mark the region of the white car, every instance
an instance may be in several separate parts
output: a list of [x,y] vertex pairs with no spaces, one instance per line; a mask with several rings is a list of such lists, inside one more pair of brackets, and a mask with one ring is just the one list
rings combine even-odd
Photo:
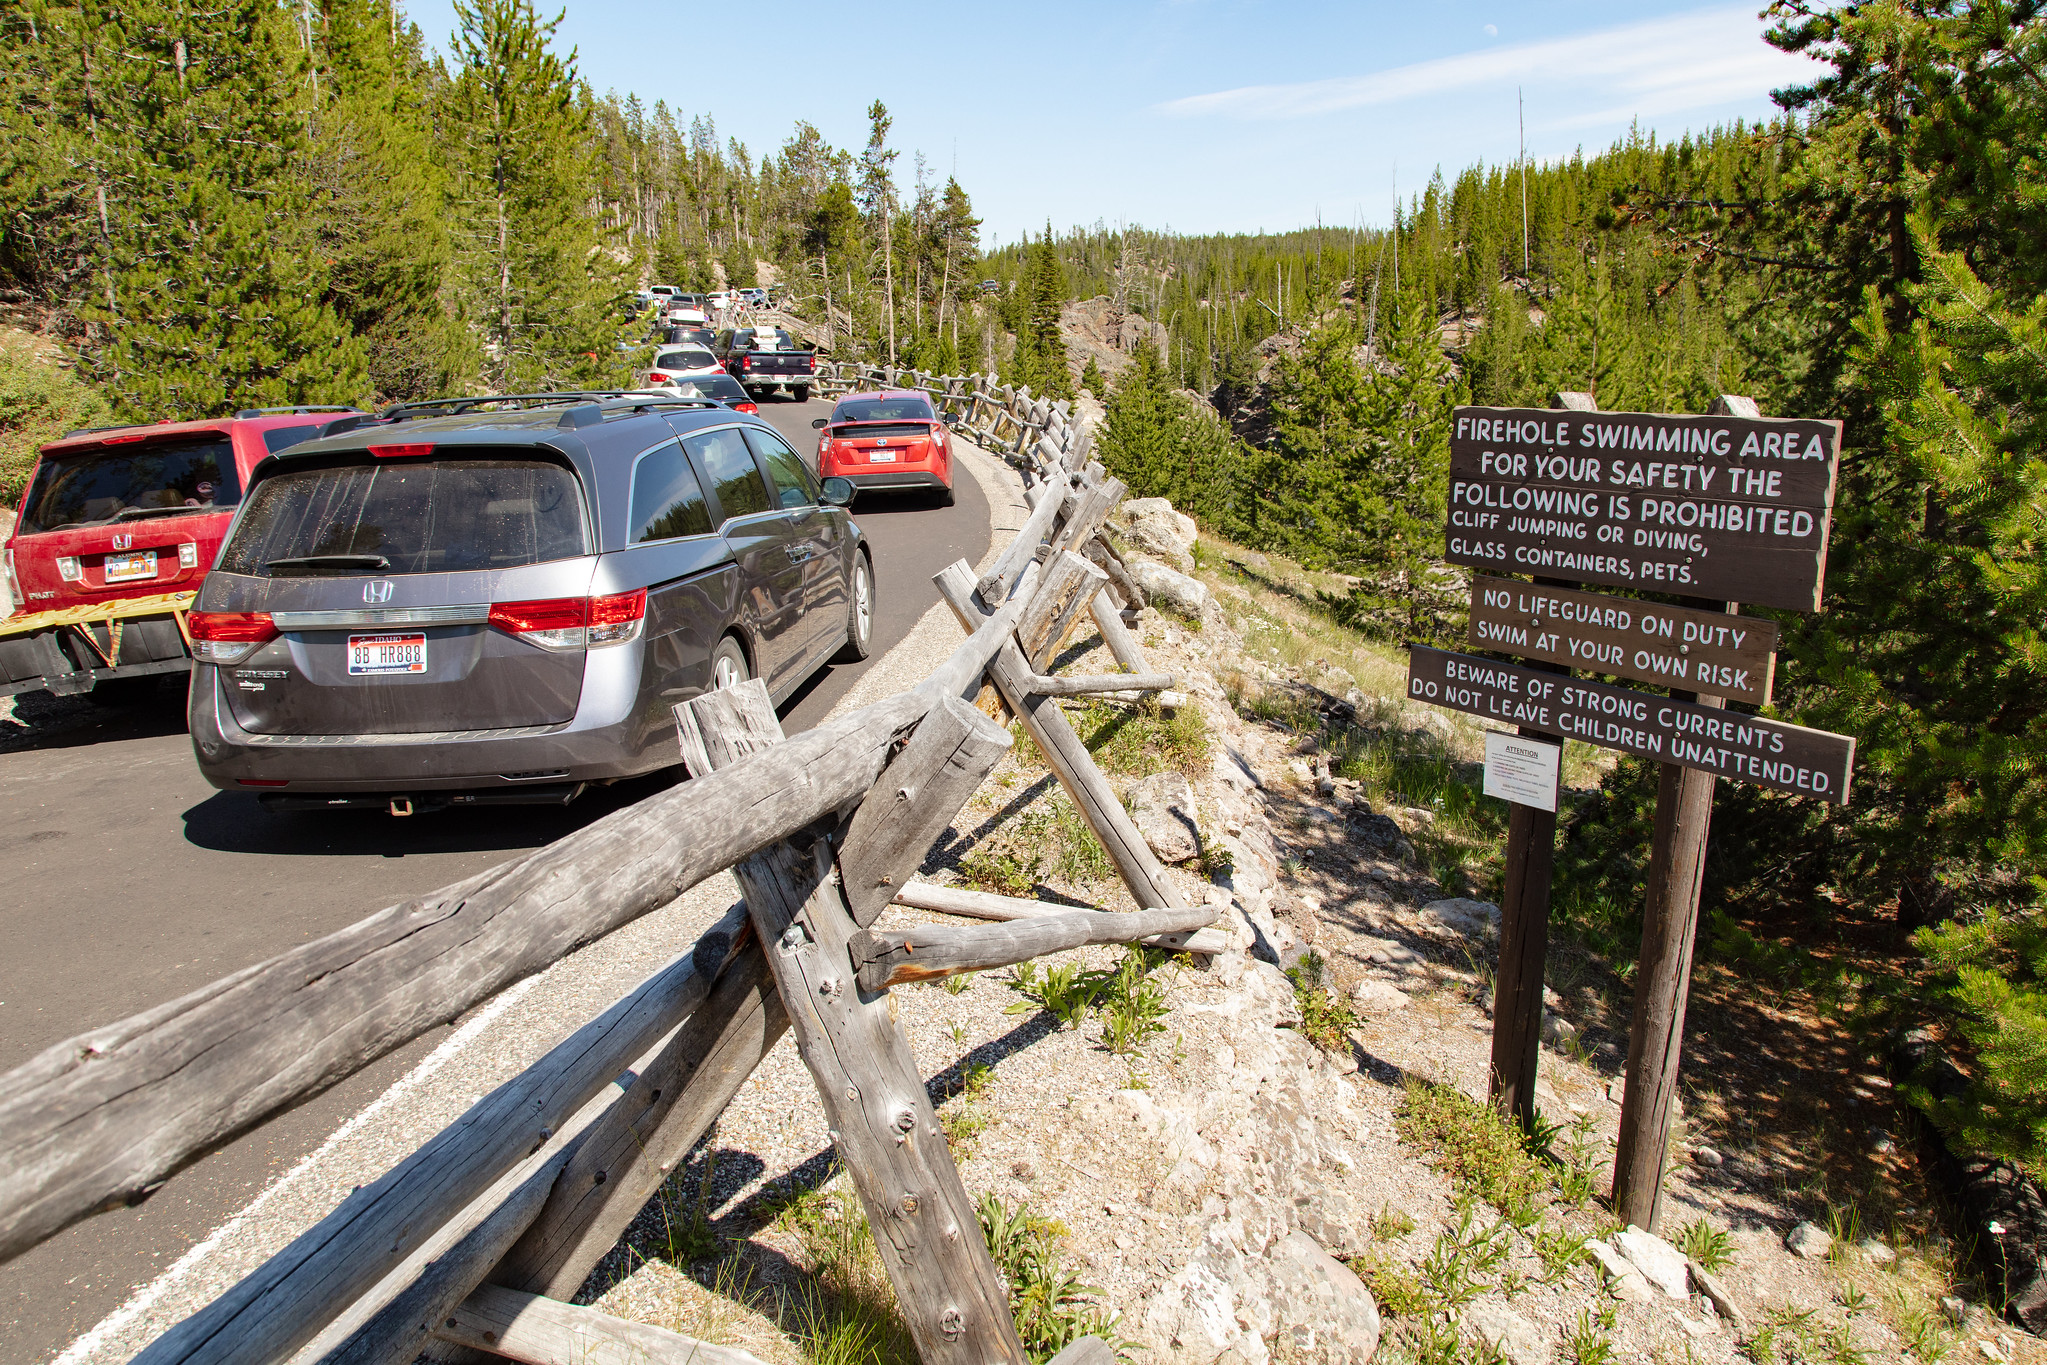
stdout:
[[713,311],[727,309],[733,306],[736,300],[735,294],[731,291],[717,291],[710,294],[707,298],[708,307]]
[[683,347],[658,353],[652,366],[643,379],[643,387],[661,387],[683,380],[725,374],[724,370],[710,350],[696,347]]
[[668,325],[675,326],[708,328],[709,320],[704,310],[699,308],[678,306],[667,310],[666,319]]

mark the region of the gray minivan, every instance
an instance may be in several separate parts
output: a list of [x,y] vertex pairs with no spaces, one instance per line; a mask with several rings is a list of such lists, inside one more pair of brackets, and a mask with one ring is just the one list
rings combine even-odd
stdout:
[[821,482],[770,425],[699,398],[637,393],[522,396],[411,404],[352,421],[259,463],[221,553],[189,615],[195,661],[188,727],[202,773],[218,789],[256,791],[271,808],[387,807],[396,814],[448,805],[567,802],[587,785],[678,763],[673,704],[715,687],[759,675],[779,703],[828,660],[866,657],[875,599],[870,552],[844,508],[853,490],[838,478]]

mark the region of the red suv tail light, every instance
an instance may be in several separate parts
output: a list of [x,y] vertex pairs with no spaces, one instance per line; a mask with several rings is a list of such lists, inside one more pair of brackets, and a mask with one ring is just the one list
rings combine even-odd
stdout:
[[193,656],[198,660],[220,664],[236,664],[263,644],[278,637],[280,632],[269,614],[260,612],[211,612],[194,610],[187,614],[187,625],[191,638]]
[[626,643],[638,637],[645,617],[646,589],[639,589],[626,593],[594,598],[566,598],[500,603],[492,605],[489,624],[545,649],[561,651]]
[[758,405],[752,402],[740,402],[732,405],[736,410],[743,413],[758,415],[759,411]]
[[648,378],[649,381],[656,384],[662,384],[668,382],[670,377],[664,372],[657,370],[649,371]]

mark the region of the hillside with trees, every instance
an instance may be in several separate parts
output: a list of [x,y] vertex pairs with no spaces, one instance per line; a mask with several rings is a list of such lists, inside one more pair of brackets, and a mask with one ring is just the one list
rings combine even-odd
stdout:
[[780,148],[761,154],[718,134],[714,118],[590,89],[548,22],[528,0],[481,0],[457,6],[459,27],[444,58],[385,0],[329,0],[287,10],[253,0],[199,13],[151,2],[117,7],[84,1],[13,7],[0,17],[0,89],[12,110],[0,149],[0,293],[18,318],[75,352],[79,372],[124,418],[192,417],[283,403],[410,400],[455,391],[544,389],[623,382],[645,325],[627,319],[630,291],[656,280],[694,290],[758,284],[763,266],[816,316],[831,349],[933,364],[957,352],[978,251],[977,223],[967,191],[915,160],[911,191],[900,190],[885,106],[872,106],[870,144],[856,156],[800,121]]
[[[1147,325],[1091,382],[1107,387],[1103,458],[1141,494],[1169,496],[1225,538],[1356,578],[1331,611],[1386,638],[1448,641],[1461,636],[1460,582],[1441,572],[1448,413],[1458,403],[1546,406],[1556,390],[1586,391],[1605,409],[1701,413],[1722,392],[1751,395],[1768,414],[1843,418],[1844,447],[1824,613],[1784,615],[1775,715],[1860,738],[1855,799],[1845,810],[1724,784],[1717,800],[1702,952],[1785,987],[1832,980],[1876,1047],[1891,1028],[1941,1022],[1969,1056],[1967,1093],[1927,1105],[1953,1133],[2041,1169],[2047,1161],[2047,973],[2041,895],[2047,884],[2047,587],[2041,392],[2047,387],[2038,150],[2047,102],[2047,34],[2029,7],[1909,5],[1818,13],[1783,5],[1771,42],[1824,60],[1828,74],[1780,95],[1780,119],[1662,141],[1646,134],[1560,163],[1469,168],[1407,200],[1391,229],[1208,238],[1103,226],[1041,237],[991,255],[1021,373],[1043,374],[1037,326],[1062,275],[1065,300],[1093,300]],[[1626,957],[1638,917],[1656,779],[1630,759],[1570,813],[1557,883],[1581,934]]]

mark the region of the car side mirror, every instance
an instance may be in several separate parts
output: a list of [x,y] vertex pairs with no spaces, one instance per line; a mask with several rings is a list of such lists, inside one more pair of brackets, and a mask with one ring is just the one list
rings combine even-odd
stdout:
[[856,492],[856,487],[850,478],[842,476],[832,476],[824,479],[822,483],[822,500],[825,505],[837,507],[848,507],[852,502]]
[[945,426],[951,429],[956,429],[962,425],[962,417],[957,414],[949,413],[944,415],[942,419]]
[[822,429],[827,425],[828,419],[823,417],[813,418],[811,425],[815,429]]

